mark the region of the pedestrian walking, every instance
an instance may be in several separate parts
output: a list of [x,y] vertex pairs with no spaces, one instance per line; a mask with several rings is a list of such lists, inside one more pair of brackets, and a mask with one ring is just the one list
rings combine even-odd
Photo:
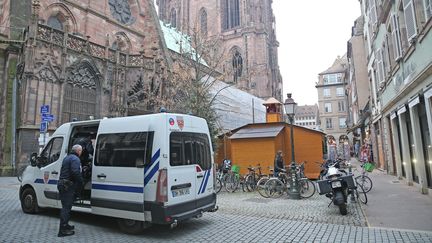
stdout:
[[355,155],[358,159],[359,154],[359,150],[360,146],[359,141],[356,141],[354,147],[355,151]]
[[81,163],[79,158],[82,152],[82,146],[77,144],[72,147],[71,153],[65,157],[62,163],[58,185],[57,185],[59,192],[62,208],[60,212],[60,225],[59,229],[58,236],[59,237],[69,236],[74,234],[74,226],[69,225],[70,213],[74,199],[75,199],[76,195],[80,193],[82,187],[83,179],[81,175],[81,169],[80,167]]

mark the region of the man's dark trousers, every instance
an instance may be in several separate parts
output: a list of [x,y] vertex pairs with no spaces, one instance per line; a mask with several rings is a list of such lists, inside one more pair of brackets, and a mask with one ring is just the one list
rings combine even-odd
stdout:
[[70,218],[70,214],[74,197],[74,190],[71,188],[68,189],[70,190],[60,192],[60,199],[62,204],[62,208],[60,212],[60,228],[63,229],[67,226]]

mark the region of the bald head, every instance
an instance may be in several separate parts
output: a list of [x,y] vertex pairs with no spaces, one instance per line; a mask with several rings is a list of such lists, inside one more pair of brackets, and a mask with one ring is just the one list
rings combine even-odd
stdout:
[[82,150],[82,146],[78,144],[74,144],[76,145],[73,145],[71,150],[79,156],[81,156]]

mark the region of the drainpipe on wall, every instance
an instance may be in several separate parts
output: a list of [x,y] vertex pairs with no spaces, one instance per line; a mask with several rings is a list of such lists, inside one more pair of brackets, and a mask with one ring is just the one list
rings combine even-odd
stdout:
[[13,169],[15,169],[16,163],[16,117],[17,97],[17,79],[15,74],[15,77],[13,81],[12,94],[12,120],[11,129],[12,135],[11,154],[11,165]]

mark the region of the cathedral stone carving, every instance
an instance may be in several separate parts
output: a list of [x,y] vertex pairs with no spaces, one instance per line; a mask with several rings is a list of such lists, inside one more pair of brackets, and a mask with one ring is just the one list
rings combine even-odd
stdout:
[[122,24],[129,25],[134,23],[135,19],[132,15],[129,4],[128,0],[109,0],[109,3],[112,16],[118,21],[122,23]]
[[82,66],[77,69],[73,70],[69,73],[67,78],[67,82],[75,86],[84,87],[92,89],[96,89],[95,76],[90,72],[88,67],[84,66]]

